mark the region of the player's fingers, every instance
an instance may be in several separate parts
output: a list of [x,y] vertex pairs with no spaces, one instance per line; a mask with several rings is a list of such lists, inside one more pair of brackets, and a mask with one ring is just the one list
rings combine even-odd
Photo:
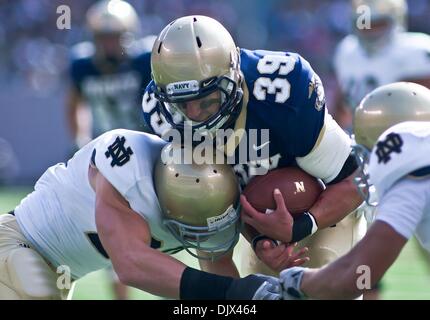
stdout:
[[300,266],[304,264],[309,261],[310,261],[310,258],[309,257],[306,257],[298,259],[294,260],[291,264],[290,262],[290,267]]
[[289,261],[292,261],[291,255],[288,251],[286,246],[282,244],[281,244],[275,249],[277,250],[273,249],[272,250],[271,254],[273,255],[273,259],[277,259],[275,260],[278,261],[278,265],[280,266],[285,264]]
[[255,225],[258,225],[258,223],[256,223],[252,216],[250,216],[244,213],[244,211],[242,211],[241,218],[244,223],[249,225],[255,228]]
[[259,216],[263,214],[259,212],[249,203],[244,195],[242,195],[240,196],[240,200],[242,207],[242,211],[244,214],[254,218]]
[[308,251],[309,251],[307,247],[305,247],[301,249],[297,252],[291,255],[291,257],[294,261],[295,260],[308,253]]
[[276,203],[277,209],[277,210],[281,210],[285,212],[286,210],[288,213],[287,207],[286,209],[284,198],[282,194],[278,188],[274,189],[274,198]]
[[263,252],[264,256],[271,260],[281,260],[284,258],[285,246],[281,244],[282,245],[276,245],[273,243],[272,242],[269,248],[264,248]]
[[[276,270],[278,270],[280,271],[284,269],[289,268],[293,266],[295,260],[300,260],[298,259],[294,259],[291,255],[287,254],[287,251],[285,250],[284,254],[280,256],[277,260],[278,261],[277,263]],[[306,259],[304,258],[299,258],[302,259]]]
[[285,268],[289,265],[289,257],[284,248],[281,251],[277,246],[275,249],[267,250],[264,251],[261,257],[262,257],[262,261],[272,269],[276,271],[280,271]]
[[297,246],[297,242],[295,242],[295,243],[287,245],[287,248],[286,248],[288,251],[290,255],[292,255],[294,251]]

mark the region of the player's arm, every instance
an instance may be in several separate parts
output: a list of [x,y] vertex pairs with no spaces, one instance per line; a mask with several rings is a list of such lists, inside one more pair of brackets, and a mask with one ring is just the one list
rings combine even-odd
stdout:
[[[240,276],[236,266],[233,260],[233,249],[231,251],[222,256],[214,261],[210,260],[206,260],[200,259],[199,263],[201,270],[211,273],[238,278],[240,278]],[[203,257],[210,258],[210,254],[206,252],[202,251],[198,251],[198,255]]]
[[349,174],[349,176],[334,184],[328,185],[326,189],[322,193],[315,204],[311,207],[309,211],[313,216],[315,218],[318,229],[323,229],[334,225],[340,221],[357,208],[359,207],[363,200],[359,194],[353,181],[355,173]]
[[178,299],[181,276],[186,266],[177,260],[150,247],[151,236],[149,227],[146,221],[129,207],[128,203],[101,173],[97,173],[95,182],[96,192],[96,222],[98,233],[103,245],[109,256],[121,282],[128,285],[159,295]]
[[281,273],[281,279],[284,283],[284,288],[293,287],[293,291],[301,292],[309,298],[330,299],[344,299],[355,298],[378,282],[396,259],[408,239],[412,236],[421,220],[427,202],[428,186],[428,181],[421,180],[403,179],[391,188],[382,198],[378,210],[377,220],[373,224],[362,240],[346,255],[320,270],[297,268],[293,270],[286,270]]
[[[307,297],[315,299],[353,299],[361,295],[365,290],[373,287],[382,277],[398,256],[407,240],[386,223],[381,221],[375,221],[363,239],[347,254],[333,263],[321,269],[311,269],[304,271],[300,289],[303,294]],[[287,272],[283,272],[283,277],[287,284],[289,280],[285,279]]]
[[314,205],[309,209],[316,221],[318,229],[327,228],[337,223],[354,210],[362,203],[362,199],[358,192],[353,180],[357,169],[357,165],[354,157],[351,152],[351,141],[349,137],[331,117],[328,113],[326,115],[324,127],[321,130],[317,141],[313,149],[306,156],[296,158],[299,166],[310,174],[323,180],[327,187],[322,193]]
[[280,299],[279,285],[276,279],[267,277],[251,276],[241,279],[211,274],[187,267],[179,261],[163,253],[153,249],[149,246],[151,237],[149,227],[145,220],[130,208],[127,202],[102,174],[97,173],[95,180],[96,200],[96,225],[102,243],[109,256],[121,282],[127,285],[161,296],[178,299]]
[[[320,229],[329,227],[337,223],[359,206],[362,200],[353,182],[354,173],[357,167],[355,160],[351,152],[351,140],[347,135],[326,111],[324,91],[320,78],[313,72],[308,63],[299,57],[296,64],[299,75],[296,85],[292,87],[296,98],[295,103],[279,108],[279,114],[284,117],[285,121],[279,131],[290,137],[286,143],[286,148],[291,155],[295,155],[298,166],[305,171],[315,177],[322,179],[327,186],[309,212],[300,216],[299,220],[293,219],[288,211],[281,208],[268,215],[254,214],[246,200],[242,197],[241,202],[245,210],[244,221],[250,224],[262,234],[287,243],[299,241]],[[246,220],[246,215],[252,218]]]
[[277,209],[269,215],[260,213],[251,206],[244,196],[241,196],[241,203],[244,209],[243,220],[264,235],[286,243],[299,241],[320,229],[330,227],[341,220],[355,209],[362,203],[362,199],[358,192],[353,180],[357,166],[354,157],[351,153],[350,139],[331,117],[330,115],[326,114],[325,124],[313,149],[305,156],[296,158],[298,165],[308,173],[323,180],[327,187],[321,194],[308,213],[301,215],[295,220],[286,208],[282,194],[278,194],[279,199],[274,195],[277,205]]

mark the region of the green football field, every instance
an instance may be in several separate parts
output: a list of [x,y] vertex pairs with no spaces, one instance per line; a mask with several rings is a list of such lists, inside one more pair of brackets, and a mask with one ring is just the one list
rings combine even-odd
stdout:
[[[430,299],[430,264],[427,264],[423,255],[419,250],[415,240],[409,242],[394,265],[388,271],[383,280],[382,299]],[[101,299],[99,300],[114,299],[110,289],[109,278],[106,271],[99,271],[90,274],[77,281],[73,297],[75,299]],[[0,212],[3,213],[12,209],[32,189],[26,188],[3,188],[0,188]],[[130,289],[129,293],[131,299],[158,299],[160,298],[136,289]],[[181,253],[175,256],[188,265],[198,267],[197,260],[185,253]]]

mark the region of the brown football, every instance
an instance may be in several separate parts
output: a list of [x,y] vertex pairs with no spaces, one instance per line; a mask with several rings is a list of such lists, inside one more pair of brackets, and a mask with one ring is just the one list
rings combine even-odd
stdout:
[[274,188],[279,188],[283,196],[287,207],[291,214],[299,214],[310,209],[324,189],[323,183],[319,180],[297,167],[286,167],[284,168],[276,169],[269,172],[265,175],[254,177],[247,185],[243,193],[247,198],[248,202],[256,209],[261,212],[266,212],[266,209],[276,209],[276,204],[273,195]]

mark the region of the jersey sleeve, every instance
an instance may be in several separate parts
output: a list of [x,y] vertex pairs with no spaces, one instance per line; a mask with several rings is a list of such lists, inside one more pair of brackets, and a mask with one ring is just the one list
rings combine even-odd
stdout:
[[92,165],[96,167],[99,171],[112,185],[124,198],[128,191],[145,175],[139,165],[138,157],[139,153],[138,145],[135,138],[129,135],[127,130],[113,130],[101,136],[96,144],[95,144],[91,159]]
[[327,113],[325,117],[325,121],[324,126],[314,147],[305,157],[296,157],[297,164],[305,171],[313,176],[321,179],[326,183],[330,183],[338,176],[351,152],[351,139],[340,127],[331,116]]
[[428,183],[424,180],[414,180],[410,178],[404,178],[397,183],[383,196],[377,209],[376,220],[382,221],[388,224],[400,234],[407,239],[411,238],[420,222],[423,216],[428,200]]

